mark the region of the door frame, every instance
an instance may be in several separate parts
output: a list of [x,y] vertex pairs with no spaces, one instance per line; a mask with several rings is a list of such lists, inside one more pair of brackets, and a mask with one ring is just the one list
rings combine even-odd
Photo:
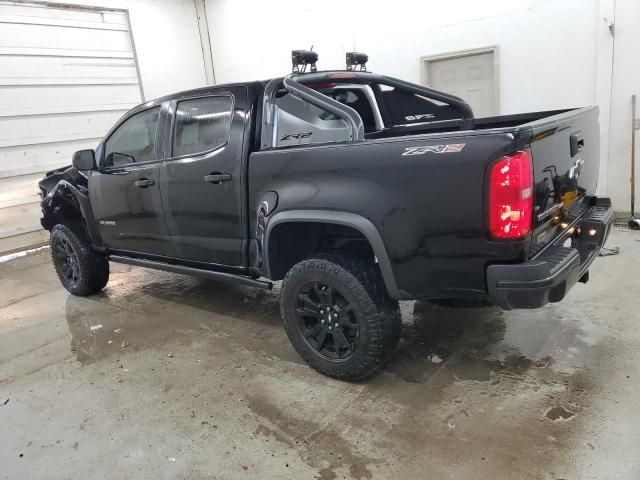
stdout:
[[[241,253],[241,265],[229,265],[212,262],[175,258],[185,264],[190,264],[234,272],[246,272],[249,265],[248,247],[249,243],[248,198],[247,182],[248,154],[252,140],[249,134],[254,109],[250,101],[251,93],[248,87],[242,85],[232,84],[226,85],[214,86],[192,91],[188,91],[173,95],[171,99],[166,101],[165,117],[162,131],[163,139],[162,143],[163,169],[175,161],[194,159],[200,159],[207,156],[213,156],[227,147],[231,141],[234,124],[238,111],[242,113],[244,119],[241,140],[242,151],[240,156],[237,160],[240,164],[240,220],[242,228]],[[229,135],[224,143],[206,151],[178,156],[173,156],[173,148],[176,120],[177,104],[183,101],[215,97],[230,97],[232,102],[232,114]],[[167,227],[171,233],[168,209],[164,208],[164,214]],[[243,90],[244,100],[239,102],[237,90]],[[160,180],[162,185],[169,180]],[[163,199],[165,194],[161,193]]]
[[[95,149],[96,165],[96,170],[100,173],[112,173],[118,170],[161,162],[164,160],[164,152],[163,148],[164,142],[164,131],[167,120],[167,110],[169,106],[166,100],[161,102],[151,102],[137,106],[132,109],[120,118],[112,127],[103,138]],[[107,142],[113,135],[126,121],[139,114],[158,107],[158,122],[156,126],[154,152],[156,159],[126,164],[121,167],[104,166]]]
[[441,60],[447,60],[476,55],[489,53],[493,53],[493,69],[494,79],[493,86],[494,100],[493,104],[496,116],[501,114],[500,103],[500,71],[499,48],[497,45],[463,50],[452,52],[445,52],[437,54],[428,55],[420,57],[421,83],[426,86],[429,86],[428,63]]
[[[167,112],[170,103],[166,100],[160,99],[136,106],[123,115],[111,128],[95,148],[96,168],[90,172],[90,178],[99,175],[122,175],[127,176],[138,169],[152,166],[157,164],[159,170],[164,161],[164,132],[168,121]],[[134,162],[117,167],[104,166],[107,142],[121,126],[134,116],[158,108],[158,119],[155,132],[155,142],[154,149],[155,159],[139,162]],[[165,254],[152,253],[136,250],[117,248],[104,244],[103,248],[110,251],[123,252],[131,256],[162,258],[173,258],[173,247],[167,228],[167,233],[169,240],[169,247]],[[163,208],[160,217],[167,226]],[[98,226],[98,232],[102,238],[102,229]],[[158,194],[161,202],[162,198],[159,190]],[[158,178],[158,189],[160,185],[160,178]]]

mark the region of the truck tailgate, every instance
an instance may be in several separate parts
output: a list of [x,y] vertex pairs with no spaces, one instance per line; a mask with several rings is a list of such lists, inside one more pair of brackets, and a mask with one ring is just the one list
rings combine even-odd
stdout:
[[531,150],[534,172],[534,202],[532,243],[530,256],[534,256],[550,243],[555,240],[588,210],[591,199],[595,194],[599,170],[599,132],[597,107],[587,107],[569,111],[532,122],[522,126],[530,128],[533,134],[531,142]]

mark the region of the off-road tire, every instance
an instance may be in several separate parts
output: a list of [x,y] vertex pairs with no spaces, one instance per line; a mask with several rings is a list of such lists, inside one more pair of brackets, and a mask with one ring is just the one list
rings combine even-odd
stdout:
[[[286,332],[292,344],[301,357],[312,367],[321,373],[337,379],[354,381],[366,378],[381,368],[390,358],[397,348],[402,330],[401,317],[397,301],[393,300],[388,296],[379,270],[376,264],[363,258],[332,253],[315,255],[294,265],[287,274],[282,284],[281,303],[281,312]],[[328,358],[316,350],[305,338],[300,325],[300,319],[296,310],[299,303],[298,296],[301,290],[311,282],[319,282],[329,285],[349,302],[358,325],[358,340],[350,357],[345,359],[336,359]]]
[[[58,277],[65,288],[73,295],[84,296],[92,294],[102,289],[107,284],[109,277],[109,263],[105,256],[93,250],[80,224],[75,222],[67,224],[57,224],[51,231],[50,242],[52,259]],[[70,257],[75,257],[72,261],[74,273],[70,274],[68,266]],[[63,258],[63,252],[69,255]]]

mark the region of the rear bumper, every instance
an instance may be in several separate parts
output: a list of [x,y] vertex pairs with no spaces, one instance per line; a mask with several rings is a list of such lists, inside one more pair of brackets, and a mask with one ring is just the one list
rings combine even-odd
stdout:
[[487,283],[489,296],[492,302],[499,305],[504,309],[538,308],[548,303],[561,301],[576,282],[582,278],[586,281],[588,269],[608,237],[613,221],[613,210],[609,198],[599,198],[595,204],[574,224],[575,232],[582,232],[575,235],[571,247],[565,247],[560,244],[568,237],[563,236],[556,243],[551,245],[538,255],[525,263],[508,265],[490,265],[487,269]]

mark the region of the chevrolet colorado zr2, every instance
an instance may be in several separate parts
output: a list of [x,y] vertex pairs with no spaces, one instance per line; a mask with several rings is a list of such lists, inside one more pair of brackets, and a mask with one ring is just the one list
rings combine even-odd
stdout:
[[374,373],[394,352],[402,330],[398,300],[419,299],[450,305],[494,304],[506,309],[536,308],[562,300],[577,282],[587,282],[590,266],[608,236],[613,219],[610,199],[595,196],[599,167],[599,131],[597,106],[474,119],[470,106],[460,98],[353,66],[353,55],[346,71],[316,71],[314,53],[295,51],[293,74],[271,80],[212,86],[174,94],[134,107],[117,122],[95,149],[75,152],[71,166],[49,172],[39,185],[42,198],[42,226],[49,231],[53,262],[61,283],[74,295],[90,295],[107,285],[110,261],[234,282],[260,288],[272,288],[272,282],[282,280],[281,310],[285,331],[298,353],[314,368],[327,375],[352,381]]

